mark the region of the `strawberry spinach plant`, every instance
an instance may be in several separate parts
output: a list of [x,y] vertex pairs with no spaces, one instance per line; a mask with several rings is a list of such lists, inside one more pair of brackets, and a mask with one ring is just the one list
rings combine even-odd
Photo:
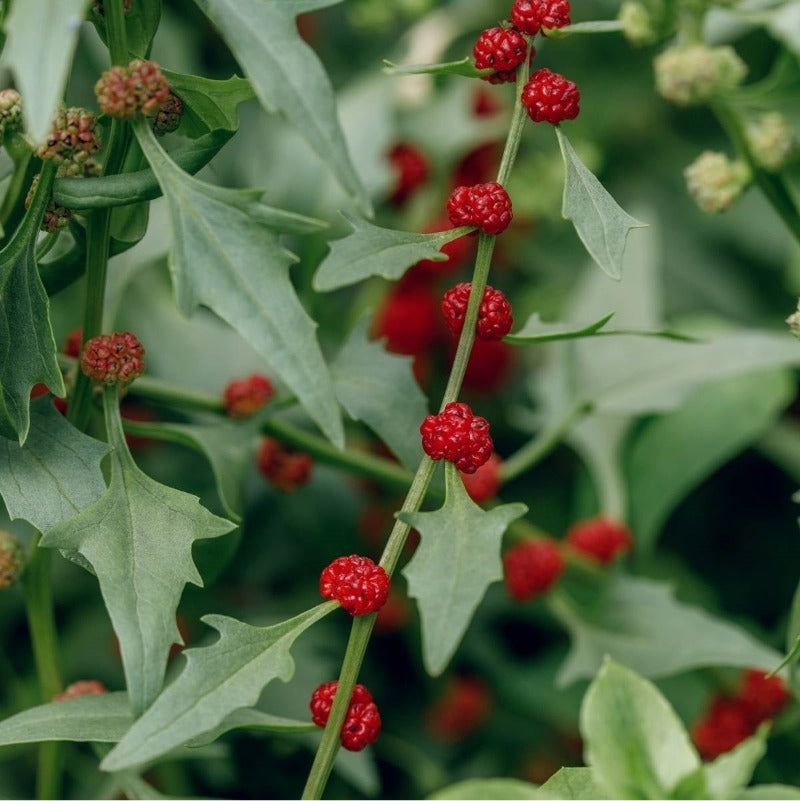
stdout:
[[255,0],[13,0],[1,3],[0,180],[0,637],[0,794],[10,797],[230,797],[800,798],[797,760],[800,636],[799,543],[790,497],[800,477],[800,435],[795,418],[798,312],[782,322],[800,292],[796,133],[800,46],[794,0],[497,1]]

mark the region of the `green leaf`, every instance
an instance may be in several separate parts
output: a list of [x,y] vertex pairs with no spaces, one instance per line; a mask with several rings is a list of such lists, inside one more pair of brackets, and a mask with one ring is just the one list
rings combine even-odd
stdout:
[[624,29],[622,22],[618,20],[599,20],[595,21],[587,21],[577,23],[560,28],[544,28],[543,33],[549,39],[558,39],[567,38],[574,35],[596,34],[601,33],[620,32]]
[[230,712],[218,726],[187,743],[191,747],[201,746],[211,743],[228,732],[243,729],[255,732],[284,733],[298,733],[318,731],[318,727],[313,722],[295,720],[266,713],[258,709],[243,708]]
[[164,677],[167,655],[172,643],[181,642],[174,615],[185,583],[203,584],[192,558],[192,545],[197,540],[221,536],[236,526],[208,512],[195,497],[158,483],[139,470],[130,456],[122,432],[115,387],[109,387],[103,393],[107,429],[112,446],[110,484],[102,498],[75,517],[43,534],[41,545],[79,554],[90,564],[97,575],[104,601],[119,641],[128,690],[134,713],[141,713],[160,692]]
[[622,261],[629,230],[647,226],[626,213],[607,192],[602,185],[580,159],[560,127],[556,126],[556,132],[565,167],[565,180],[562,213],[563,217],[572,221],[577,233],[590,255],[606,274],[617,281],[621,278]]
[[314,289],[319,292],[326,292],[354,284],[372,276],[380,276],[389,280],[399,279],[407,269],[421,260],[446,261],[448,257],[439,251],[442,246],[471,232],[471,227],[461,227],[431,234],[420,234],[393,230],[379,227],[363,219],[343,214],[354,229],[350,235],[331,243],[330,252],[318,268],[313,281]]
[[140,58],[149,58],[150,48],[161,19],[161,0],[137,0],[125,16],[125,20],[128,48],[131,53]]
[[[24,443],[30,426],[30,391],[36,383],[45,383],[54,394],[64,397],[65,392],[62,375],[57,362],[56,349],[49,317],[49,300],[43,288],[36,264],[35,251],[39,226],[48,202],[56,165],[49,162],[43,167],[36,191],[23,220],[8,243],[0,253],[0,436]],[[15,9],[21,8],[23,4],[16,4]]]
[[626,473],[630,500],[629,521],[636,534],[637,553],[648,553],[654,545],[659,532],[671,513],[688,493],[715,470],[758,438],[793,399],[795,383],[785,371],[773,371],[759,376],[738,376],[699,389],[677,410],[648,422],[637,435],[629,451]]
[[728,753],[723,754],[703,768],[705,774],[707,787],[711,797],[717,799],[727,799],[736,798],[738,793],[749,784],[758,763],[766,752],[767,747],[766,742],[769,726],[762,726],[756,734],[741,743]]
[[381,343],[369,341],[369,320],[365,317],[356,325],[331,366],[336,391],[339,401],[353,419],[362,421],[377,434],[408,469],[414,471],[423,456],[418,428],[427,413],[427,400],[413,376],[410,357],[393,355],[387,352]]
[[370,202],[351,161],[338,118],[333,90],[323,67],[315,53],[299,36],[295,21],[296,15],[335,4],[341,0],[194,0],[199,7],[219,30],[250,81],[265,110],[281,112],[335,175],[342,187],[355,199],[365,214],[371,213]]
[[486,799],[508,799],[515,800],[551,798],[556,796],[542,794],[536,785],[515,779],[507,778],[479,778],[461,781],[441,789],[428,796],[431,801],[442,799],[451,799],[461,801],[468,801]]
[[547,323],[543,321],[538,313],[533,313],[519,330],[504,337],[505,341],[514,344],[528,344],[541,343],[576,338],[590,337],[600,331],[614,316],[613,312],[590,324],[574,324],[557,322],[553,323]]
[[485,511],[471,500],[454,465],[448,462],[446,467],[446,499],[444,505],[435,512],[398,513],[397,517],[417,529],[421,535],[421,543],[402,572],[407,579],[409,595],[417,599],[421,618],[423,660],[429,675],[437,676],[444,670],[461,640],[476,609],[490,584],[502,578],[501,545],[503,533],[511,522],[525,515],[528,508],[522,503],[507,504]]
[[765,800],[774,799],[789,799],[793,800],[800,799],[800,787],[778,784],[764,784],[752,786],[743,790],[736,797],[739,799],[750,799]]
[[799,582],[792,603],[786,637],[786,644],[787,656],[783,661],[789,665],[789,674],[790,682],[796,697],[800,698],[800,584]]
[[540,792],[543,798],[578,800],[587,799],[597,799],[603,797],[603,792],[596,782],[591,768],[583,767],[563,767],[558,771],[540,787]]
[[420,74],[443,75],[457,75],[472,78],[479,78],[491,74],[495,71],[491,69],[480,70],[475,67],[473,59],[468,56],[460,60],[442,63],[410,65],[398,65],[385,59],[383,73],[390,75],[407,75]]
[[22,518],[41,531],[46,531],[70,519],[102,496],[106,488],[100,464],[109,450],[108,446],[81,433],[65,419],[54,406],[50,397],[43,397],[31,403],[31,423],[29,436],[22,447],[16,442],[0,438],[0,492],[11,519]]
[[225,616],[207,615],[202,620],[220,633],[220,638],[210,646],[183,651],[188,663],[183,671],[135,724],[101,764],[103,770],[113,771],[140,765],[219,726],[234,710],[254,706],[265,686],[274,679],[289,682],[295,669],[290,650],[297,636],[338,606],[335,602],[326,602],[282,623],[268,627],[254,627]]
[[51,121],[62,98],[81,24],[90,0],[26,0],[13,4],[5,24],[7,38],[1,62],[15,74],[17,88],[24,99],[23,113],[27,133],[35,145],[41,144],[50,130]]
[[226,80],[214,80],[202,77],[177,73],[162,69],[163,74],[168,79],[171,91],[179,97],[183,103],[183,113],[177,133],[194,139],[215,130],[223,130],[236,131],[239,125],[238,105],[255,96],[250,82],[235,75]]
[[133,723],[127,692],[113,692],[108,694],[83,696],[33,707],[0,722],[0,746],[22,743],[60,740],[90,742],[118,742]]
[[585,746],[584,757],[598,783],[611,798],[665,798],[682,778],[700,768],[700,760],[682,723],[670,705],[653,684],[610,659],[606,659],[600,671],[588,689],[581,709],[580,728]]
[[571,650],[559,673],[558,681],[563,684],[594,676],[606,655],[649,677],[662,677],[699,667],[712,666],[756,667],[768,670],[780,662],[780,653],[762,644],[737,626],[714,617],[703,610],[677,601],[670,586],[646,579],[620,575],[609,579],[599,594],[586,603],[581,603],[557,590],[551,598],[553,612],[569,631],[572,641]]
[[269,364],[294,393],[309,415],[335,445],[342,447],[344,439],[341,417],[331,378],[316,338],[316,325],[300,304],[289,276],[289,267],[297,258],[283,248],[277,234],[271,229],[279,220],[276,215],[288,214],[259,204],[260,190],[236,190],[211,186],[185,174],[164,153],[147,125],[140,122],[135,129],[143,150],[155,172],[167,202],[174,234],[170,264],[178,305],[187,316],[200,304],[205,304],[235,329]]

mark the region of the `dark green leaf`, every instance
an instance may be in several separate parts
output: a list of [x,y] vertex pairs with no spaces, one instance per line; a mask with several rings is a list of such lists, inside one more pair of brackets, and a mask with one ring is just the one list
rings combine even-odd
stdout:
[[421,542],[410,561],[402,571],[408,582],[409,595],[417,599],[422,623],[423,660],[429,675],[439,675],[446,667],[462,638],[476,609],[490,584],[502,578],[501,544],[503,534],[510,523],[526,514],[528,508],[522,503],[506,504],[486,511],[472,501],[465,489],[459,473],[453,464],[448,462],[446,467],[446,499],[444,505],[435,512],[398,513],[398,517],[421,532]]
[[384,59],[384,72],[389,75],[429,74],[436,75],[458,75],[471,78],[476,78],[492,74],[495,70],[489,69],[480,70],[475,67],[473,59],[466,57],[461,60],[443,63],[410,65],[398,65]]
[[558,771],[540,787],[540,792],[543,798],[577,800],[603,798],[603,792],[596,783],[591,768],[583,767],[563,767]]
[[413,376],[410,357],[389,354],[381,343],[368,341],[369,320],[364,318],[353,330],[331,366],[337,397],[350,416],[365,423],[381,438],[407,468],[415,470],[423,456],[418,429],[427,412],[427,400]]
[[471,232],[471,227],[460,227],[433,234],[418,234],[382,228],[360,218],[344,215],[353,228],[353,233],[331,243],[331,250],[316,272],[312,286],[318,291],[324,292],[350,285],[376,275],[391,280],[399,279],[407,269],[421,260],[446,261],[448,257],[439,251],[442,246]]
[[130,52],[140,58],[148,58],[152,41],[158,28],[161,18],[161,0],[136,0],[129,11],[125,16],[125,21],[128,46]]
[[341,0],[195,0],[196,4],[217,27],[252,84],[257,96],[266,110],[281,112],[336,176],[343,188],[356,199],[363,213],[370,213],[370,202],[353,166],[338,119],[333,90],[322,65],[314,52],[299,36],[295,21],[298,14],[333,5]]
[[733,750],[718,757],[712,762],[704,766],[704,772],[709,793],[711,798],[720,799],[729,799],[736,798],[749,783],[757,765],[766,752],[767,748],[766,740],[769,728],[765,726],[760,728],[756,734],[738,745]]
[[265,686],[274,679],[288,682],[294,673],[294,663],[290,653],[291,646],[300,634],[336,607],[336,602],[327,602],[279,624],[268,627],[254,627],[224,616],[210,615],[204,617],[203,621],[220,632],[220,639],[210,646],[185,650],[186,666],[178,678],[166,688],[153,705],[134,725],[101,765],[104,770],[113,771],[140,765],[221,725],[227,717],[238,709],[254,706]]
[[542,794],[534,784],[515,779],[505,778],[482,778],[461,781],[439,790],[427,797],[433,801],[444,799],[451,799],[459,801],[468,801],[484,799],[508,799],[515,800],[551,798],[556,796]]

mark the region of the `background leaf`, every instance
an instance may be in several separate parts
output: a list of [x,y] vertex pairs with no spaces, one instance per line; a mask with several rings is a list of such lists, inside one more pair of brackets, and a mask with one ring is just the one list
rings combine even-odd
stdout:
[[563,767],[558,771],[540,787],[540,793],[542,797],[558,799],[597,799],[602,797],[603,792],[597,784],[594,778],[592,769],[587,767]]
[[466,801],[495,798],[510,799],[538,799],[555,797],[542,794],[534,784],[510,778],[478,778],[465,780],[443,788],[428,796],[430,800],[445,799],[452,799],[460,801]]
[[390,61],[384,60],[384,72],[389,75],[408,75],[419,74],[442,75],[457,75],[472,78],[480,77],[492,74],[493,69],[486,69],[480,70],[476,68],[473,59],[468,57],[459,60],[434,64],[400,65],[395,64]]
[[755,735],[747,739],[727,753],[721,755],[712,762],[703,766],[706,782],[711,798],[720,799],[736,798],[738,793],[749,784],[758,763],[766,752],[767,748],[766,740],[768,727],[761,727]]

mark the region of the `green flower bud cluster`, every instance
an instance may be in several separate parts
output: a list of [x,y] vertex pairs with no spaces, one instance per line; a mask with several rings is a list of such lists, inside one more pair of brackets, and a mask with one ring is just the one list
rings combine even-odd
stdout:
[[668,100],[682,106],[701,104],[708,101],[718,92],[732,89],[739,85],[747,73],[747,66],[730,46],[712,47],[702,44],[685,47],[672,47],[661,53],[654,61],[656,88],[661,95]]
[[702,210],[709,213],[718,213],[728,209],[748,185],[751,179],[748,167],[741,161],[731,161],[725,154],[706,150],[690,165],[684,171],[689,193]]

